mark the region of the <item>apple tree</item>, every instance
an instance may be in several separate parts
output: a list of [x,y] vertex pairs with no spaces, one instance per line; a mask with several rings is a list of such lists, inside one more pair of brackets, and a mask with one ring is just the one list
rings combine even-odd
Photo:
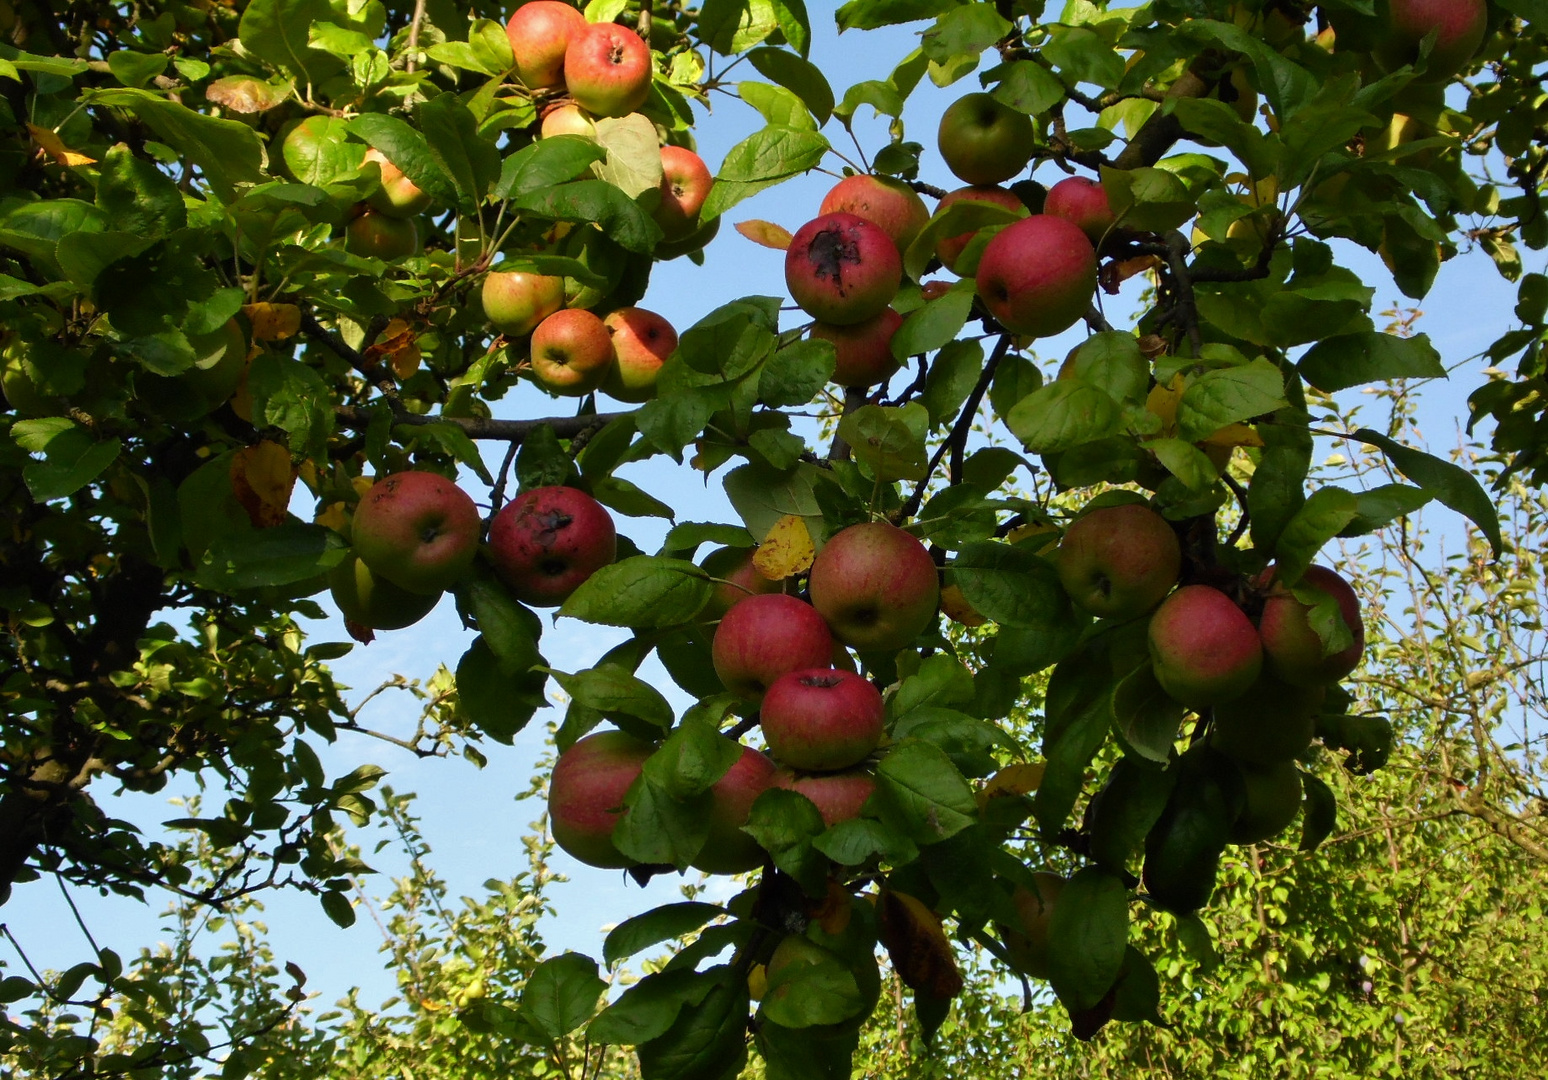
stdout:
[[[357,639],[409,629],[447,591],[475,636],[402,750],[431,757],[514,740],[557,684],[568,698],[549,797],[554,838],[578,858],[644,878],[694,867],[754,876],[728,905],[669,905],[623,923],[602,946],[608,964],[665,939],[693,942],[591,1018],[604,986],[591,959],[558,957],[532,974],[544,993],[481,1003],[470,1020],[510,1039],[634,1047],[645,1078],[732,1077],[753,1053],[773,1077],[846,1075],[887,954],[928,1038],[962,987],[955,942],[974,942],[1020,976],[1047,981],[1083,1038],[1112,1022],[1153,1023],[1172,994],[1141,945],[1156,919],[1196,942],[1225,852],[1300,826],[1309,849],[1334,827],[1334,789],[1299,763],[1316,741],[1368,770],[1392,734],[1341,685],[1362,660],[1361,604],[1321,550],[1438,502],[1504,549],[1497,511],[1473,473],[1382,431],[1314,423],[1307,395],[1444,375],[1450,363],[1427,338],[1378,330],[1357,249],[1377,254],[1406,296],[1424,297],[1443,262],[1476,243],[1521,287],[1517,318],[1493,358],[1520,356],[1519,377],[1493,376],[1471,402],[1522,471],[1536,469],[1539,360],[1548,278],[1522,272],[1519,247],[1542,248],[1538,2],[1160,0],[1148,5],[849,0],[835,13],[840,33],[912,24],[921,41],[885,78],[839,88],[807,58],[814,35],[834,32],[797,0],[590,4],[255,0],[245,4],[18,7],[0,57],[10,128],[0,160],[0,303],[4,308],[4,605],[12,647],[0,797],[0,882],[50,877],[133,896],[164,888],[216,909],[269,887],[306,889],[338,923],[354,919],[339,822],[370,817],[377,765],[328,777],[311,743],[363,725],[329,675],[340,646],[307,644],[296,619],[340,611]],[[789,297],[743,296],[678,331],[642,305],[657,260],[696,257],[711,240],[782,249]],[[101,792],[159,790],[174,779],[222,785],[220,811],[169,823],[204,835],[225,865],[196,879],[181,848],[111,817]],[[616,471],[655,456],[721,484],[740,521],[694,524]],[[737,218],[737,204],[784,179],[849,170],[800,228]],[[693,150],[698,105],[731,88],[762,117],[713,172]],[[580,671],[543,654],[541,609],[632,634]],[[17,976],[5,992],[103,1008],[122,963],[106,950],[55,985]],[[1372,487],[1308,481],[1319,441],[1382,454],[1394,479]],[[90,1054],[91,1036],[9,1022],[9,1036]],[[643,552],[612,515],[673,521],[659,550]],[[938,133],[905,123],[910,99],[953,94]],[[515,387],[559,398],[550,415],[503,416]],[[883,142],[843,156],[866,109],[889,119]],[[1078,328],[1079,343],[1045,371],[1036,342]],[[1029,742],[999,722],[1028,703],[1040,711]],[[655,656],[683,709],[640,674]]]

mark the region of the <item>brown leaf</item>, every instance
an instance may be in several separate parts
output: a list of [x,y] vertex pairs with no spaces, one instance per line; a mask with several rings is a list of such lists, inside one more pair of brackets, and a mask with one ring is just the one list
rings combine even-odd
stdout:
[[417,343],[417,333],[408,322],[400,318],[392,318],[374,342],[363,352],[369,368],[385,358],[400,379],[406,379],[417,370],[421,359],[421,351]]
[[851,894],[838,883],[830,880],[825,897],[810,913],[810,918],[819,924],[825,933],[834,936],[841,935],[848,926],[853,911]]
[[346,619],[345,624],[346,631],[352,639],[364,645],[368,645],[374,641],[374,629]]
[[911,989],[938,999],[951,999],[962,990],[964,983],[956,962],[954,950],[942,927],[940,917],[916,897],[883,888],[879,904],[879,936],[900,978]]
[[296,305],[261,302],[243,306],[243,310],[253,328],[254,341],[274,341],[283,340],[298,334],[300,327],[300,309]]
[[1123,282],[1137,275],[1163,266],[1163,260],[1157,255],[1144,255],[1132,259],[1109,262],[1102,267],[1100,274],[1101,287],[1110,295],[1117,295]]
[[1170,347],[1166,339],[1156,334],[1148,334],[1138,338],[1138,344],[1143,355],[1148,359],[1155,359],[1168,353]]
[[791,233],[781,226],[770,222],[755,219],[735,224],[736,230],[746,238],[762,246],[781,251],[787,250],[793,238]]
[[275,86],[251,76],[233,75],[214,80],[205,90],[205,98],[228,110],[241,113],[257,113],[266,111],[282,103],[288,95],[287,88]]
[[941,589],[940,598],[941,610],[952,620],[964,626],[973,627],[985,625],[988,620],[967,601],[960,588],[954,584],[949,584]]
[[752,558],[753,565],[762,576],[773,581],[782,580],[809,569],[814,561],[815,548],[805,520],[801,516],[785,515],[774,524]]
[[289,452],[283,445],[266,440],[253,446],[243,448],[234,455],[231,470],[232,490],[256,528],[269,528],[281,524],[286,519],[291,494],[297,474]]

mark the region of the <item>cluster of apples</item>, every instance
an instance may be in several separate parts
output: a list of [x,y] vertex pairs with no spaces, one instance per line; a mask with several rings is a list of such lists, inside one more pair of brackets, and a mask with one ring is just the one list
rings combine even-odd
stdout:
[[[738,762],[711,788],[710,833],[692,865],[708,873],[744,873],[764,863],[764,853],[742,828],[757,797],[770,786],[796,791],[811,800],[829,826],[858,816],[876,785],[864,762],[884,740],[885,709],[880,691],[855,671],[848,650],[891,653],[910,645],[935,619],[939,601],[939,572],[925,547],[910,534],[886,522],[866,522],[842,529],[827,541],[812,564],[807,581],[808,600],[784,592],[785,582],[768,580],[754,569],[748,549],[719,549],[704,560],[704,568],[723,582],[706,615],[719,617],[712,643],[713,667],[726,689],[741,698],[745,715],[756,716],[768,754],[744,745]],[[586,735],[559,756],[550,783],[549,810],[553,838],[570,855],[595,867],[622,868],[634,864],[611,839],[628,793],[655,747],[623,731],[609,730]]]

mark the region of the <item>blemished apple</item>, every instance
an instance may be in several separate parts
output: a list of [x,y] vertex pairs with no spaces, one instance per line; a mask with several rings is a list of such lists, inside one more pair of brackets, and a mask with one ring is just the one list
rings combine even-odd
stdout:
[[1257,629],[1230,597],[1212,586],[1195,584],[1182,587],[1165,599],[1152,616],[1147,631],[1155,674],[1163,689],[1176,700],[1195,709],[1230,701],[1246,693],[1262,669],[1262,649]]
[[1295,687],[1281,681],[1270,672],[1264,670],[1244,693],[1214,707],[1210,744],[1215,749],[1240,761],[1265,766],[1295,758],[1307,749],[1315,735],[1316,715],[1326,694],[1325,687]]
[[772,682],[760,708],[760,726],[771,755],[781,764],[805,771],[837,771],[859,763],[879,745],[884,734],[885,707],[880,693],[870,681],[855,673],[826,667],[789,672]]
[[419,246],[417,229],[413,220],[387,215],[372,209],[367,209],[349,221],[345,231],[345,249],[353,255],[391,261],[414,254]]
[[642,403],[654,398],[660,369],[678,345],[678,334],[670,322],[663,316],[643,308],[629,307],[613,311],[602,321],[609,336],[616,362],[607,369],[602,386],[603,391],[615,399],[627,403]]
[[1053,912],[1065,884],[1065,879],[1057,874],[1045,871],[1033,873],[1034,889],[1018,884],[1011,895],[1019,917],[1017,926],[997,925],[998,929],[1012,963],[1017,971],[1034,978],[1047,979],[1050,973],[1048,954],[1050,926]]
[[572,37],[587,25],[584,15],[577,9],[557,0],[530,0],[516,9],[507,22],[506,31],[514,56],[517,76],[528,89],[548,89],[563,86],[566,49]]
[[785,277],[790,294],[801,308],[821,322],[842,325],[858,324],[880,314],[891,302],[901,285],[903,270],[898,248],[880,227],[851,213],[822,214],[797,230],[786,252]]
[[859,817],[865,804],[874,792],[876,785],[874,775],[868,771],[859,769],[828,773],[804,774],[782,767],[776,771],[770,783],[770,787],[795,791],[810,800],[817,808],[826,826],[831,827],[841,822]]
[[617,553],[616,528],[608,511],[587,493],[571,487],[554,485],[529,489],[500,509],[490,526],[488,556],[497,573],[519,601],[536,606],[557,606],[598,570],[614,561]]
[[528,335],[545,319],[562,308],[564,300],[564,281],[562,277],[535,274],[522,271],[491,271],[485,277],[481,291],[481,300],[485,315],[491,325],[506,337],[522,337]]
[[1061,218],[1040,213],[1013,223],[996,234],[986,245],[975,278],[977,293],[996,320],[1010,333],[1043,337],[1061,333],[1079,321],[1090,308],[1097,283],[1097,257],[1090,241],[1078,227]]
[[[1013,191],[996,186],[970,186],[947,193],[937,205],[937,214],[960,202],[975,202],[1001,207],[1012,212],[1025,213],[1027,207]],[[955,273],[959,272],[958,261],[977,233],[970,232],[942,238],[936,244],[936,253],[944,267]]]
[[905,182],[892,177],[856,174],[844,178],[827,193],[820,206],[820,214],[849,213],[870,221],[884,231],[901,253],[905,251],[929,221],[930,211],[919,195]]
[[1482,44],[1487,28],[1487,0],[1389,0],[1386,4],[1386,31],[1374,52],[1377,61],[1387,69],[1417,62],[1421,43],[1432,31],[1437,35],[1423,79],[1428,80],[1448,79],[1464,68]]
[[662,181],[660,187],[661,200],[653,216],[667,239],[681,239],[693,233],[699,227],[699,212],[707,199],[714,182],[713,176],[703,159],[692,150],[677,145],[666,145],[661,148]]
[[623,812],[623,799],[655,748],[623,731],[607,730],[588,734],[558,756],[549,781],[548,810],[551,831],[558,846],[582,863],[601,868],[623,868],[634,865],[634,860],[620,852],[611,840],[613,831]]
[[564,83],[577,105],[596,116],[619,117],[638,110],[648,98],[652,75],[650,49],[637,33],[619,24],[606,22],[587,25],[573,32],[566,49],[563,68]]
[[414,593],[372,573],[368,566],[356,556],[347,557],[328,574],[328,582],[333,600],[347,621],[375,630],[395,630],[414,624],[427,615],[438,603],[442,593]]
[[412,217],[424,212],[431,204],[432,198],[416,185],[392,162],[379,150],[372,148],[365,152],[364,161],[377,163],[380,177],[380,188],[366,199],[374,211],[393,217]]
[[583,396],[601,387],[614,361],[613,340],[601,318],[586,309],[572,308],[558,311],[544,319],[534,330],[531,337],[530,360],[534,379],[546,390],[558,396]]
[[886,522],[870,522],[849,526],[831,537],[817,554],[810,571],[809,588],[813,606],[822,615],[839,641],[860,651],[895,651],[912,643],[935,620],[939,599],[939,571],[923,544],[912,535]]
[[752,804],[771,783],[776,767],[767,756],[750,747],[744,747],[740,759],[711,787],[712,803],[708,837],[690,865],[711,874],[734,874],[748,872],[762,865],[766,858],[764,851],[742,828],[747,822]]
[[1324,656],[1322,642],[1309,621],[1313,609],[1301,601],[1292,590],[1276,584],[1265,600],[1259,623],[1259,632],[1268,665],[1279,678],[1293,685],[1329,685],[1341,680],[1358,666],[1364,649],[1364,630],[1358,597],[1348,583],[1333,570],[1319,566],[1308,567],[1296,588],[1313,589],[1332,598],[1353,640],[1347,647]]
[[1031,159],[1034,146],[1034,129],[1030,117],[1003,104],[987,93],[978,92],[966,95],[947,108],[942,117],[938,132],[938,148],[950,171],[964,182],[973,185],[995,185],[1010,179],[1022,171]]
[[1056,563],[1061,583],[1076,605],[1099,618],[1125,619],[1139,616],[1157,606],[1176,583],[1181,569],[1181,547],[1174,530],[1163,517],[1143,504],[1130,503],[1098,508],[1080,516],[1069,526],[1057,551]]
[[699,563],[706,572],[717,579],[711,599],[698,616],[706,622],[721,619],[734,605],[751,596],[783,592],[783,581],[768,579],[752,563],[757,548],[723,547],[713,551]]
[[559,135],[575,135],[595,140],[596,136],[596,126],[591,116],[578,106],[572,103],[565,103],[549,109],[543,115],[540,127],[540,138],[547,138]]
[[887,307],[879,314],[862,322],[848,325],[836,325],[820,322],[814,323],[809,333],[810,338],[829,341],[835,346],[836,360],[832,381],[840,386],[864,388],[886,383],[901,366],[891,351],[891,341],[903,322],[903,317],[893,308]]
[[435,595],[452,586],[468,573],[478,546],[482,523],[475,502],[448,478],[427,471],[405,471],[378,480],[360,500],[352,519],[352,540],[356,555],[377,575],[411,592]]
[[1084,177],[1067,177],[1049,189],[1043,208],[1043,213],[1066,220],[1080,229],[1094,245],[1098,245],[1117,220],[1101,182]]
[[758,705],[773,682],[786,672],[828,666],[834,641],[827,625],[815,608],[796,597],[775,593],[748,597],[732,607],[720,621],[711,644],[714,669],[726,688],[752,703]]

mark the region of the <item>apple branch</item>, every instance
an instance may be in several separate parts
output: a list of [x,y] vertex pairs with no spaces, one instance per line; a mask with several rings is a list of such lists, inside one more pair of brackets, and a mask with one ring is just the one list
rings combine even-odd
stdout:
[[1001,334],[977,383],[967,398],[952,429],[936,449],[927,466],[924,474],[901,509],[900,520],[906,520],[915,516],[918,512],[931,477],[949,451],[951,455],[949,474],[952,484],[960,483],[962,475],[962,461],[966,440],[983,398],[989,387],[999,364],[1008,351],[1012,340],[1010,334]]

